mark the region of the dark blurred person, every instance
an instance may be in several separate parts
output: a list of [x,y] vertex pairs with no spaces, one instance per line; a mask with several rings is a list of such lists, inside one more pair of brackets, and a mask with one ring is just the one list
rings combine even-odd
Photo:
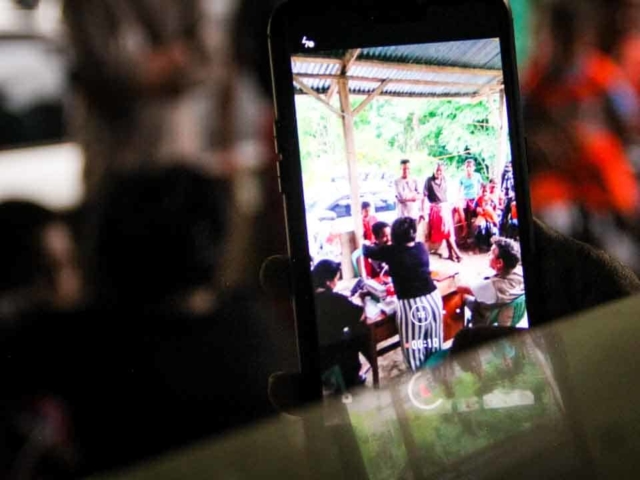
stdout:
[[[203,160],[197,161],[210,147],[213,133],[211,129],[213,96],[212,86],[219,78],[214,74],[225,69],[212,69],[214,49],[205,35],[208,26],[200,0],[64,0],[63,11],[75,62],[72,78],[75,86],[72,123],[83,147],[86,159],[84,177],[87,196],[91,201],[111,174],[155,164],[161,166],[177,159],[191,159],[203,168]],[[224,59],[219,56],[214,59],[220,65]]]
[[270,325],[254,291],[242,292],[224,288],[225,280],[219,273],[222,247],[228,236],[225,184],[183,167],[117,176],[105,193],[105,203],[94,212],[98,224],[90,306],[73,314],[38,317],[24,336],[13,342],[12,356],[0,365],[15,385],[15,392],[44,391],[66,403],[78,454],[77,473],[82,475],[124,466],[267,416],[273,412],[267,396],[268,374],[284,367],[277,362],[287,348],[272,339]]
[[0,322],[6,326],[18,321],[20,316],[30,313],[51,310],[68,310],[78,306],[82,298],[82,276],[79,268],[75,243],[71,230],[61,216],[37,204],[25,201],[8,201],[0,204],[0,228],[3,232],[0,236]]
[[64,402],[46,392],[46,386],[35,379],[40,378],[29,365],[38,370],[52,360],[45,352],[55,352],[60,345],[53,336],[38,334],[34,336],[32,326],[53,312],[65,315],[81,305],[83,298],[83,278],[78,264],[75,240],[65,218],[35,203],[15,200],[0,203],[0,332],[0,349],[2,356],[0,363],[0,375],[3,380],[3,393],[0,399],[0,478],[36,478],[44,472],[62,474],[73,464],[73,452],[68,419]]
[[[364,324],[364,310],[362,306],[357,305],[344,295],[334,291],[340,279],[341,271],[340,263],[325,259],[318,262],[311,271],[315,293],[315,306],[317,313],[317,320],[320,350],[321,369],[331,377],[331,369],[337,367],[339,371],[339,378],[328,378],[326,383],[340,383],[347,388],[365,383],[366,377],[359,375],[362,367],[359,357],[360,353],[368,356],[370,341],[368,328]],[[334,388],[339,385],[326,385]]]

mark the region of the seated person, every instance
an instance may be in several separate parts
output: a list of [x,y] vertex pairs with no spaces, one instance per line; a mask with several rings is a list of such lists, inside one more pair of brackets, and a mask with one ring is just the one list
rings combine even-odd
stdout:
[[345,296],[333,291],[338,283],[341,272],[341,263],[326,259],[318,262],[312,270],[312,279],[314,284],[318,331],[319,337],[321,370],[325,371],[337,365],[340,369],[344,383],[348,387],[363,384],[367,378],[360,375],[361,365],[359,353],[368,356],[369,336],[368,328],[361,322],[364,318],[364,308],[352,302]]
[[458,291],[466,295],[465,303],[471,311],[471,326],[487,325],[491,314],[494,310],[499,309],[498,324],[502,326],[511,325],[514,311],[506,306],[525,293],[523,274],[520,264],[520,254],[519,245],[515,241],[500,237],[495,237],[490,253],[489,266],[495,271],[495,275],[484,279],[474,284],[466,285],[462,284],[457,287]]
[[465,229],[463,233],[463,238],[467,238],[468,231],[471,223],[474,212],[474,205],[481,187],[482,181],[480,174],[475,171],[475,162],[472,158],[465,161],[465,172],[459,181],[459,185],[462,196],[462,203],[460,207],[461,212],[464,214],[465,222]]
[[488,187],[483,187],[480,195],[476,201],[475,206],[475,217],[473,221],[473,228],[476,244],[481,250],[490,248],[492,237],[498,233],[499,218],[497,212],[497,206],[495,201],[491,198]]
[[[374,240],[373,245],[376,246],[389,245],[391,242],[391,227],[385,222],[380,221],[373,224],[372,229]],[[386,264],[384,262],[375,260],[366,257],[364,260],[367,277],[372,278],[378,278],[388,269]]]

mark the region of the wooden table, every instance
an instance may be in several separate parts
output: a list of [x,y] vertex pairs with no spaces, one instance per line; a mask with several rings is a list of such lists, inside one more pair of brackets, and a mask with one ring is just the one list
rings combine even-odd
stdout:
[[[457,292],[455,278],[458,273],[457,271],[439,275],[434,272],[434,279],[443,299],[444,310],[443,315],[443,330],[444,342],[450,340],[464,325],[464,303],[463,295]],[[398,331],[395,314],[388,315],[382,314],[375,318],[367,318],[366,323],[370,331],[370,346],[369,355],[373,376],[373,384],[376,389],[379,385],[379,370],[377,358],[402,346],[399,339],[378,349],[379,344],[398,335]]]

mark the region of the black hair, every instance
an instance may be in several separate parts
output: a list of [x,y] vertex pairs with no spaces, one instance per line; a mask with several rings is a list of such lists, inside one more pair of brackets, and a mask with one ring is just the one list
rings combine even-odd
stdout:
[[319,288],[326,287],[326,282],[334,280],[341,270],[341,263],[326,259],[322,259],[314,267],[312,271],[312,279],[314,288]]
[[410,217],[401,217],[394,221],[391,228],[391,236],[393,244],[404,245],[415,241],[417,229],[416,221]]
[[361,205],[361,210],[364,210],[366,208],[370,208],[371,206],[370,202],[366,201],[363,201]]
[[374,236],[376,239],[381,235],[384,230],[385,229],[389,227],[388,223],[382,221],[378,221],[372,225],[372,232]]
[[400,161],[400,165],[410,164],[410,160],[405,158],[406,159],[401,159]]
[[518,244],[516,241],[502,237],[497,237],[493,239],[493,244],[497,250],[497,258],[503,262],[505,269],[510,272],[517,267],[520,262],[520,249]]

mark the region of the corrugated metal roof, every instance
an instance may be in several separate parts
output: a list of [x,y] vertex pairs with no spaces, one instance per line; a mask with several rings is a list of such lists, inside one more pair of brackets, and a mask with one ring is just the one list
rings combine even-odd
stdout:
[[359,58],[364,59],[379,59],[401,63],[436,65],[475,68],[495,69],[500,70],[501,66],[499,43],[498,39],[486,39],[484,40],[473,40],[453,42],[388,47],[368,48],[362,49]]
[[[380,95],[405,96],[470,96],[478,94],[485,88],[498,88],[501,83],[501,61],[498,39],[486,39],[465,41],[389,47],[362,48],[347,73],[350,92],[355,95],[366,95],[372,93],[385,80],[390,80]],[[342,70],[342,60],[348,54],[347,50],[314,53],[313,54],[297,55],[292,63],[293,72],[297,79],[321,95],[328,92]]]

